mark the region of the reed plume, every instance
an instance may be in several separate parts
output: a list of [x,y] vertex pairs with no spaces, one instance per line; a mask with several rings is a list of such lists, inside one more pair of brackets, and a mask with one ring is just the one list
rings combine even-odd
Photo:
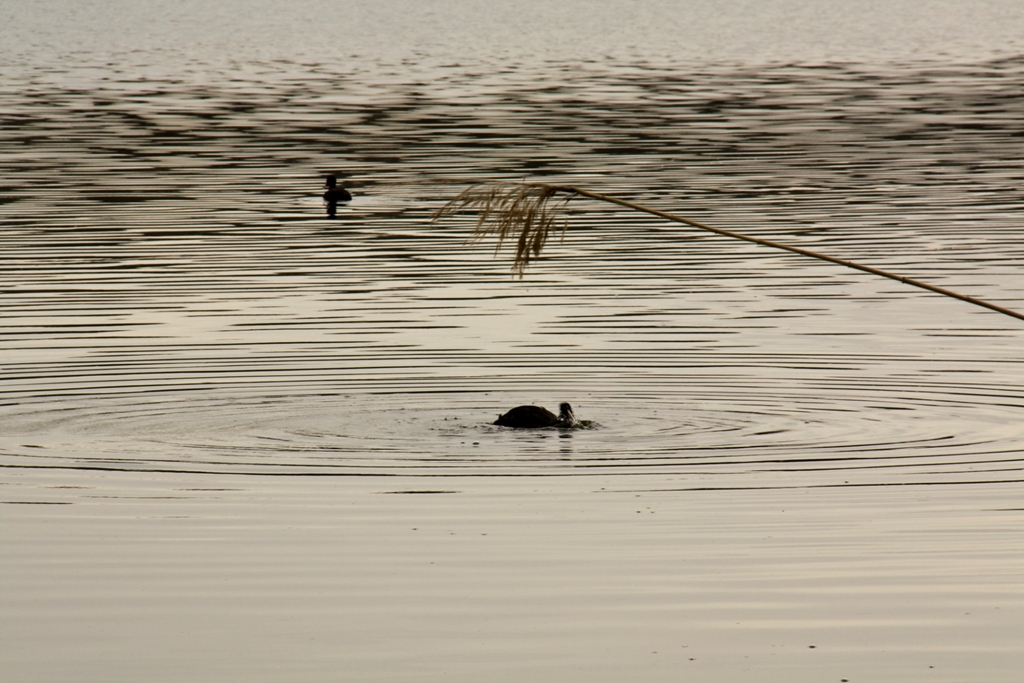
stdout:
[[[564,196],[552,207],[550,203],[564,188],[557,186],[535,183],[495,183],[470,186],[435,213],[433,221],[464,211],[475,211],[479,213],[476,227],[469,241],[476,242],[492,234],[497,236],[498,242],[495,252],[499,250],[506,239],[516,238],[516,252],[513,271],[521,277],[531,260],[539,256],[551,232],[560,228],[563,236],[567,226],[567,221],[562,212],[571,195]],[[563,219],[555,226],[561,215]]]
[[[478,241],[492,234],[498,237],[497,252],[506,239],[517,238],[517,250],[512,271],[522,277],[529,262],[540,255],[550,232],[556,228],[557,221],[564,237],[568,222],[562,214],[570,198],[577,195],[615,204],[721,235],[826,261],[883,277],[960,300],[1023,320],[1024,314],[966,295],[851,261],[836,258],[814,251],[717,228],[685,218],[606,195],[571,186],[530,183],[501,182],[470,186],[436,212],[433,217],[434,222],[462,211],[479,211],[479,216],[470,241]],[[565,196],[553,208],[549,203],[561,194]]]

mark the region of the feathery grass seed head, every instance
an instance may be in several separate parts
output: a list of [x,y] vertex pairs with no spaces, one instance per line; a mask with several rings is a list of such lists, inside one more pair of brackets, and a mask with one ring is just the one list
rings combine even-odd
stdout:
[[568,221],[561,215],[570,196],[565,197],[553,207],[549,202],[561,192],[566,191],[564,187],[537,183],[493,183],[471,186],[436,212],[433,221],[464,211],[476,211],[479,217],[470,240],[474,242],[493,234],[498,237],[497,252],[506,240],[516,239],[516,253],[513,271],[521,277],[529,263],[540,255],[551,231],[560,229],[563,237]]

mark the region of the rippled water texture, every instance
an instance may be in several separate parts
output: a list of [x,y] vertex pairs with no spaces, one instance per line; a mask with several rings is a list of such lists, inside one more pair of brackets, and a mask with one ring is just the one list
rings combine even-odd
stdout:
[[[1024,477],[1024,322],[870,275],[712,235],[581,197],[570,200],[569,229],[519,281],[493,243],[469,243],[472,215],[431,225],[431,214],[471,182],[524,179],[577,185],[724,228],[826,252],[1024,311],[1024,57],[1010,55],[870,61],[685,59],[488,52],[478,60],[423,47],[419,57],[318,60],[242,54],[235,63],[173,68],[143,52],[130,69],[83,48],[83,63],[32,64],[34,47],[13,55],[0,88],[0,500],[3,518],[6,664],[25,680],[318,680],[572,680],[580,671],[593,680],[965,680],[1016,681],[1024,619],[1020,494]],[[585,428],[518,432],[489,424],[511,405],[571,401]],[[336,173],[356,197],[330,220],[319,197],[325,173]]]
[[[633,474],[678,474],[710,466],[728,487],[765,484],[760,469],[788,469],[787,483],[1018,480],[1022,396],[1018,320],[866,275],[713,236],[622,209],[573,199],[570,231],[521,282],[510,278],[507,258],[491,259],[490,245],[465,245],[472,218],[431,226],[430,213],[465,185],[439,182],[524,177],[574,183],[713,223],[859,261],[1023,309],[1020,238],[1023,61],[869,73],[852,67],[717,68],[695,75],[637,68],[558,67],[558,86],[535,87],[544,72],[509,75],[494,83],[455,68],[432,84],[348,88],[349,77],[327,74],[234,87],[139,83],[75,92],[30,85],[6,107],[4,418],[8,459],[25,465],[72,466],[94,459],[132,469],[169,466],[186,471],[379,473],[578,474],[597,466]],[[524,464],[509,446],[524,438],[487,425],[496,413],[517,402],[569,400],[600,428],[552,439]],[[318,197],[319,175],[338,171],[357,195],[335,220],[327,220]]]

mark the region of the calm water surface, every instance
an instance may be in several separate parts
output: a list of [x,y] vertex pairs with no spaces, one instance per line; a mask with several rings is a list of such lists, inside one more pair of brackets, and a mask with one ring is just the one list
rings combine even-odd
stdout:
[[[492,243],[468,244],[472,215],[433,225],[429,216],[469,183],[503,179],[573,183],[715,225],[848,258],[1024,311],[1024,11],[1014,2],[909,2],[881,12],[871,2],[585,3],[357,3],[341,8],[267,1],[247,3],[14,2],[4,8],[0,71],[0,532],[0,662],[12,681],[269,680],[1017,681],[1024,662],[1024,369],[1021,321],[882,279],[574,198],[568,233],[519,281]],[[515,432],[488,424],[511,405],[565,401],[589,424],[580,430]],[[356,198],[329,220],[319,198],[324,173],[338,173]]]

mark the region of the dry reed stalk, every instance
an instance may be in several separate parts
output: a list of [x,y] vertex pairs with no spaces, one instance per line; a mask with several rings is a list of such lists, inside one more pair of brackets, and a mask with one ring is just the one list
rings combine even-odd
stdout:
[[[435,213],[433,221],[464,211],[479,211],[478,221],[470,240],[476,242],[491,234],[497,235],[498,241],[496,254],[506,239],[515,237],[517,246],[513,270],[521,277],[532,259],[539,256],[550,232],[556,229],[555,222],[571,195],[564,197],[558,206],[552,207],[548,203],[562,191],[562,187],[533,183],[496,183],[471,186]],[[563,218],[560,225],[563,236],[567,225],[567,218]]]
[[[540,183],[505,183],[472,185],[436,212],[433,221],[464,211],[479,211],[479,217],[470,241],[478,241],[493,233],[498,236],[497,252],[505,240],[517,236],[517,249],[513,271],[522,277],[530,261],[540,255],[548,236],[572,195],[578,195],[612,203],[725,236],[822,260],[887,278],[992,310],[1024,321],[1024,314],[966,295],[882,270],[809,250],[713,227],[678,216],[630,202],[568,185],[552,185]],[[553,208],[548,203],[559,194],[565,195],[561,203]],[[567,226],[567,218],[562,218],[560,225],[563,237]]]

